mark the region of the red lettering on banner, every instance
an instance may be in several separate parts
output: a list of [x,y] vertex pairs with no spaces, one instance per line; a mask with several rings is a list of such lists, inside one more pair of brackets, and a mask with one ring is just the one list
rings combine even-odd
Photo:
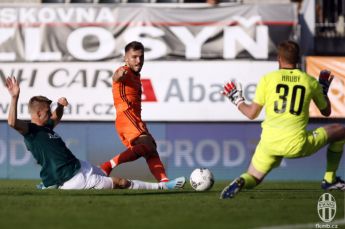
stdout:
[[152,84],[150,79],[141,79],[143,91],[142,94],[142,101],[145,102],[155,102],[157,101],[156,96],[153,89]]

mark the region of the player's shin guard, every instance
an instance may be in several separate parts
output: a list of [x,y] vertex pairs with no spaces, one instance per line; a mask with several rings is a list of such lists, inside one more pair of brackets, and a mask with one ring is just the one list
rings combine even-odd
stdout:
[[245,173],[240,176],[240,177],[244,179],[245,183],[244,181],[244,184],[243,188],[247,189],[251,189],[255,187],[256,185],[257,187],[257,182],[255,178],[249,174],[247,173]]
[[166,182],[170,180],[167,178],[164,166],[159,157],[158,153],[155,153],[148,157],[146,157],[146,159],[147,163],[151,172],[155,178],[158,182]]
[[328,183],[332,183],[335,181],[336,177],[336,172],[338,168],[342,155],[345,141],[339,141],[330,144],[327,150],[327,165],[326,172],[324,178]]

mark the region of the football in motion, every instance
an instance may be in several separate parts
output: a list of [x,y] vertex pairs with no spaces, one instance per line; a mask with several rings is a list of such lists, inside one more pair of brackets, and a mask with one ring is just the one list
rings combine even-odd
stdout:
[[209,169],[203,168],[198,168],[194,170],[193,171],[190,176],[190,183],[193,189],[197,191],[206,191],[211,189],[214,183],[214,177],[212,173]]

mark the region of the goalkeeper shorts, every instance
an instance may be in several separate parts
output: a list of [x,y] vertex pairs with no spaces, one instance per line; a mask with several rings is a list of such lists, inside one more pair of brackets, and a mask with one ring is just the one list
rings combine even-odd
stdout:
[[304,144],[300,151],[292,155],[284,155],[283,151],[278,154],[269,151],[269,147],[264,146],[260,141],[252,158],[252,164],[256,170],[264,174],[266,174],[274,168],[279,166],[283,158],[295,158],[306,157],[311,155],[315,153],[327,144],[328,136],[326,131],[322,126],[312,131],[307,131],[306,139]]

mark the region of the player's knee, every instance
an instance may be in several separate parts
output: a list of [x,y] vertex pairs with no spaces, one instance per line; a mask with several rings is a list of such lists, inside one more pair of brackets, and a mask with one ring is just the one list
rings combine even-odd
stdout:
[[125,189],[129,188],[130,184],[130,181],[126,180],[128,179],[113,177],[114,188],[119,189]]
[[331,125],[330,125],[325,128],[327,132],[329,138],[329,142],[332,142],[341,141],[345,140],[345,126],[340,124],[333,124]]

